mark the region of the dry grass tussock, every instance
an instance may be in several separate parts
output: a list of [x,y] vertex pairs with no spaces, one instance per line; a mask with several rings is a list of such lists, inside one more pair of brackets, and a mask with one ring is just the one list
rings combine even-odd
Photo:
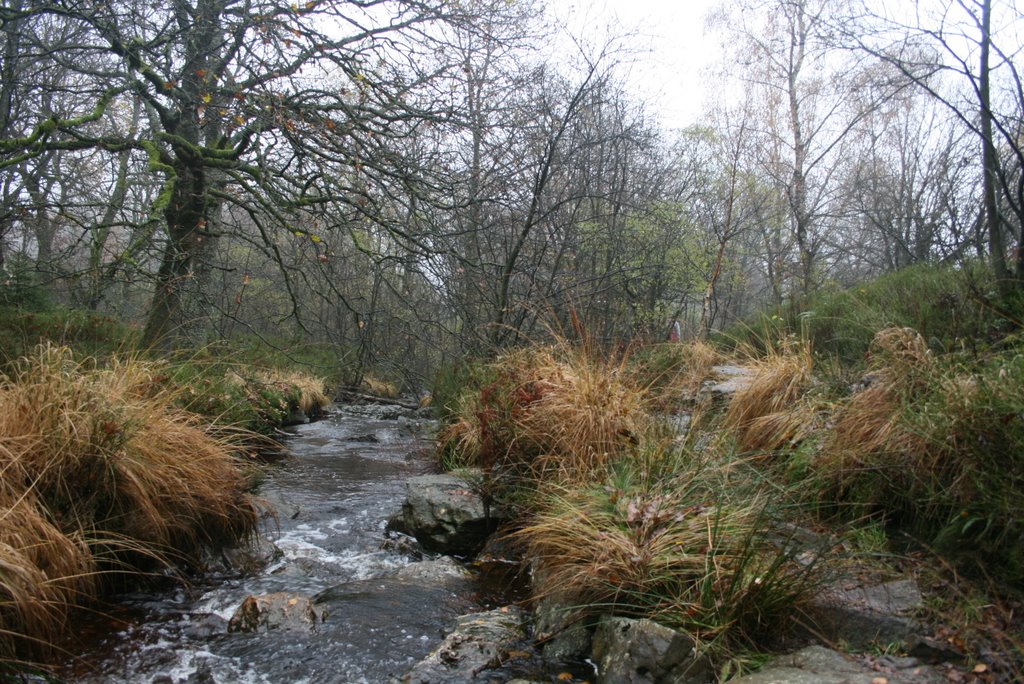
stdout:
[[564,345],[508,352],[495,362],[495,379],[480,389],[462,396],[457,404],[456,418],[440,437],[443,447],[459,465],[479,465],[536,477],[554,477],[564,480],[585,480],[592,471],[636,444],[647,427],[648,417],[643,389],[636,385],[622,358],[603,357]]
[[0,471],[3,475],[2,501],[4,513],[0,520],[0,659],[45,655],[48,640],[65,629],[68,607],[86,601],[107,583],[132,573],[194,561],[204,546],[233,541],[253,531],[257,511],[244,491],[245,481],[230,442],[210,436],[192,415],[173,408],[173,396],[158,380],[164,368],[134,359],[113,361],[106,369],[74,361],[68,348],[42,346],[0,385]]
[[766,501],[757,494],[729,502],[718,488],[702,481],[696,469],[685,467],[669,476],[653,480],[643,477],[644,467],[623,478],[621,468],[587,487],[550,484],[543,487],[537,499],[537,509],[529,523],[515,533],[527,557],[535,559],[534,592],[537,597],[556,596],[559,601],[599,615],[610,613],[648,617],[676,628],[683,629],[705,644],[715,641],[723,650],[757,642],[780,630],[819,585],[815,567],[796,563],[784,546],[768,542]]
[[639,350],[631,365],[638,372],[640,380],[647,388],[652,401],[663,410],[670,411],[677,409],[682,398],[694,396],[711,373],[711,368],[722,360],[722,356],[714,346],[700,339],[683,343],[673,342],[658,344]]
[[724,425],[733,429],[738,447],[744,451],[774,451],[797,442],[813,422],[815,414],[813,407],[802,399],[812,383],[813,357],[809,345],[789,339],[770,349],[766,355],[753,359],[745,365],[753,370],[752,382],[733,396],[724,416]]
[[910,328],[888,328],[876,334],[869,351],[869,373],[866,377],[867,386],[855,393],[838,407],[833,428],[828,435],[817,464],[820,470],[839,490],[846,490],[850,479],[855,480],[866,471],[876,469],[891,470],[920,463],[932,450],[927,435],[908,429],[903,414],[905,405],[926,390],[939,374],[924,338]]
[[259,372],[258,378],[261,382],[279,387],[287,394],[298,394],[297,407],[304,413],[311,416],[319,414],[330,402],[330,398],[327,393],[324,381],[320,378],[298,371],[285,371],[276,369]]

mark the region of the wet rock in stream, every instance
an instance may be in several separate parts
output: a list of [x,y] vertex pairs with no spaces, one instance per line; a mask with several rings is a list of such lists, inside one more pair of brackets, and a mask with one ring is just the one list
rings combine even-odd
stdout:
[[446,636],[443,642],[399,681],[405,684],[435,684],[443,682],[453,684],[487,681],[486,671],[500,666],[507,658],[510,651],[525,639],[524,615],[518,607],[508,606],[485,612],[459,616],[454,630]]
[[617,618],[604,619],[598,627],[593,640],[593,657],[598,666],[598,684],[704,684],[712,679],[710,662],[698,655],[693,637],[646,619]]
[[241,633],[279,630],[286,631],[309,632],[315,631],[323,616],[315,608],[308,597],[279,592],[271,594],[247,597],[237,609],[228,623],[228,632]]
[[425,550],[463,556],[473,555],[483,547],[489,535],[506,516],[499,506],[487,506],[473,482],[473,475],[463,478],[447,474],[435,474],[410,478],[406,484],[406,495],[401,511],[388,521],[388,529],[415,537]]

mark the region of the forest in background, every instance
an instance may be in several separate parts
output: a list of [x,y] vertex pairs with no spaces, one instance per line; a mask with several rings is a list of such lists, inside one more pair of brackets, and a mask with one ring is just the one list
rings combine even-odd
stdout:
[[895,8],[868,0],[742,0],[724,3],[708,20],[723,50],[703,121],[681,130],[662,130],[646,104],[631,95],[629,37],[596,44],[564,33],[534,0],[201,0],[88,2],[80,0],[2,0],[0,21],[0,301],[23,309],[58,305],[95,311],[132,323],[144,347],[193,348],[224,338],[257,337],[280,350],[311,342],[331,349],[347,384],[373,369],[410,389],[422,389],[439,367],[538,338],[574,319],[604,344],[666,338],[678,319],[687,335],[703,337],[758,310],[918,264],[988,260],[999,290],[976,292],[985,301],[1019,293],[1024,276],[1021,228],[1024,211],[1024,88],[1020,75],[1021,15],[1015,0],[936,0]]

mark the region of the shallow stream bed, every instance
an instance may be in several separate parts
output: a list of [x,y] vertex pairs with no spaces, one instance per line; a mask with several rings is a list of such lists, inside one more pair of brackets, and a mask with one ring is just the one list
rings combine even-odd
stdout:
[[[258,493],[277,513],[277,521],[268,521],[266,535],[283,554],[256,573],[228,572],[207,577],[190,586],[119,597],[102,615],[81,620],[74,656],[59,673],[69,683],[127,682],[170,683],[386,682],[401,675],[439,643],[457,615],[486,607],[485,585],[473,579],[456,582],[407,582],[393,575],[414,560],[400,551],[381,549],[386,519],[400,508],[406,478],[430,469],[430,422],[371,407],[343,407],[323,421],[295,428],[287,443],[290,456],[265,467],[265,479]],[[228,633],[227,621],[246,596],[276,592],[323,598],[317,607],[327,613],[314,632],[276,630],[262,633]]]

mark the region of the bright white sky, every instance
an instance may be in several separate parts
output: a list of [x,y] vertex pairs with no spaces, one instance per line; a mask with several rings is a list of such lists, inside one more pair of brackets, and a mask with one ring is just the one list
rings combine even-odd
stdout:
[[712,37],[705,37],[705,17],[720,0],[548,0],[549,11],[557,18],[564,20],[575,34],[586,36],[590,42],[600,42],[602,36],[636,33],[629,42],[637,51],[629,80],[638,87],[636,94],[652,103],[651,114],[659,116],[665,128],[678,128],[697,122],[705,100],[706,69],[718,61],[717,40]]

